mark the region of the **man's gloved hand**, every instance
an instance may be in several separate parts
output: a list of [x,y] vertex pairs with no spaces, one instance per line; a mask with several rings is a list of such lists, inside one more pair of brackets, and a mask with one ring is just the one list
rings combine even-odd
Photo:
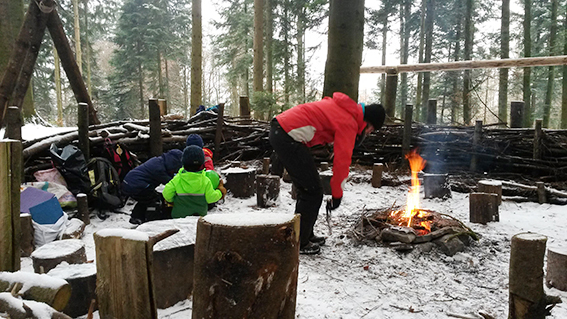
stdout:
[[217,189],[221,191],[222,195],[221,199],[224,199],[226,195],[227,191],[225,187],[224,186],[222,179],[219,180],[219,184],[217,188]]
[[339,207],[340,203],[341,203],[342,197],[340,198],[334,198],[334,197],[332,198],[327,200],[327,204],[326,206],[327,210],[334,210]]

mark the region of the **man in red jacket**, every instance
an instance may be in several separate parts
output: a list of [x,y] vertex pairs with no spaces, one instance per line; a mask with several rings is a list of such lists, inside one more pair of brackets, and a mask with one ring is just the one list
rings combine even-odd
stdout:
[[313,230],[323,198],[323,192],[317,168],[308,147],[334,143],[333,177],[331,179],[332,198],[326,205],[332,210],[336,209],[340,204],[343,194],[343,186],[348,176],[353,150],[357,141],[361,142],[364,136],[381,127],[385,118],[385,112],[383,106],[376,104],[366,105],[358,104],[344,93],[335,92],[332,98],[326,97],[320,101],[298,105],[278,115],[272,120],[269,138],[271,144],[281,162],[289,174],[297,189],[297,200],[295,212],[301,214],[300,237],[300,254],[317,254],[325,241],[324,237],[315,236]]

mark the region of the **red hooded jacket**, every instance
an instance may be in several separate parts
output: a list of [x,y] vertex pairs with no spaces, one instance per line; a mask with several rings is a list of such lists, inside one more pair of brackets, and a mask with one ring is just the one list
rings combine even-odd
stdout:
[[351,159],[357,134],[362,133],[366,125],[363,119],[363,111],[361,106],[345,94],[337,92],[333,94],[333,98],[326,97],[320,101],[298,105],[279,114],[276,118],[283,129],[295,140],[304,144],[309,147],[334,143],[333,176],[331,180],[332,197],[337,198],[343,197],[343,186],[348,176]]

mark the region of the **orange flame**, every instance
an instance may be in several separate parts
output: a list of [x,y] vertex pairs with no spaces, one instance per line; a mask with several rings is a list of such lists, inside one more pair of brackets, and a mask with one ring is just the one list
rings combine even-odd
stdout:
[[418,154],[416,148],[409,153],[405,155],[409,162],[411,171],[411,187],[408,196],[407,202],[407,206],[403,217],[408,219],[408,224],[406,225],[410,228],[412,219],[414,215],[414,210],[420,207],[419,202],[419,197],[420,183],[418,178],[418,174],[425,166],[426,161]]

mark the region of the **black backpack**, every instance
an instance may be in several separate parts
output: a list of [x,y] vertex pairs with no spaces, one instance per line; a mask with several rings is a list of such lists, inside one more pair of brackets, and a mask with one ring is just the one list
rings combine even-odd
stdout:
[[109,160],[117,171],[121,181],[123,180],[127,173],[131,170],[137,166],[137,160],[133,154],[123,145],[117,142],[116,143],[112,142],[109,138],[105,138],[103,156],[103,157]]
[[87,164],[83,154],[79,148],[73,145],[68,145],[63,148],[58,148],[54,142],[50,148],[50,155],[53,164],[63,176],[69,189],[73,195],[77,195],[79,193],[83,193],[88,194],[90,190],[90,183],[87,174]]
[[87,176],[90,181],[89,202],[90,206],[105,210],[111,210],[124,206],[120,194],[120,179],[117,171],[109,160],[101,157],[93,157],[88,164]]

